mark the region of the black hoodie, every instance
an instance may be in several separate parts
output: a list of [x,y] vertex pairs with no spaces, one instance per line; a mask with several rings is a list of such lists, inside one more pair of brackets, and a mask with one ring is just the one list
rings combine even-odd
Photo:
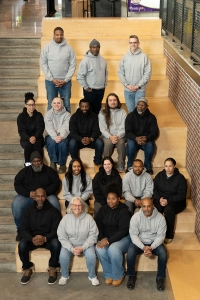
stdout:
[[154,183],[154,197],[157,201],[158,200],[162,197],[166,199],[169,203],[174,202],[185,201],[186,203],[187,183],[185,177],[181,174],[180,174],[178,169],[176,167],[172,176],[167,178],[166,171],[164,170],[160,172],[155,176]]

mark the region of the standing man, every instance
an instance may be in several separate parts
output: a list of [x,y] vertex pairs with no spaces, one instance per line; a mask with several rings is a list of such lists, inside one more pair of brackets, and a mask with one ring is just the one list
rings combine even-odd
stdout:
[[35,191],[34,200],[33,204],[26,208],[23,214],[21,228],[22,241],[19,243],[18,247],[20,260],[22,261],[23,276],[21,279],[21,284],[27,284],[29,281],[33,272],[34,264],[29,261],[29,251],[31,251],[42,247],[50,250],[51,256],[49,260],[49,275],[48,284],[55,284],[57,277],[57,273],[59,266],[59,257],[61,245],[57,237],[57,230],[61,217],[60,212],[51,205],[46,199],[46,193],[44,189],[40,188]]
[[87,51],[84,59],[80,62],[77,74],[77,79],[80,84],[83,88],[83,93],[85,99],[89,100],[92,111],[98,114],[101,108],[101,103],[103,99],[104,95],[105,88],[107,84],[108,73],[106,60],[99,54],[100,50],[100,43],[94,38],[89,45],[90,50]]
[[144,162],[144,166],[149,174],[153,174],[152,166],[151,164],[154,152],[154,140],[158,137],[159,131],[156,117],[149,111],[148,106],[148,101],[144,98],[140,98],[138,102],[136,107],[133,112],[129,113],[125,121],[125,129],[127,141],[126,152],[128,158],[127,167],[128,170],[132,165],[136,151],[140,149],[144,151],[145,157]]
[[58,97],[58,92],[60,93],[60,97],[64,100],[64,105],[67,111],[70,112],[71,85],[71,79],[74,73],[76,65],[76,59],[74,51],[71,46],[68,45],[64,36],[64,30],[60,27],[56,27],[54,30],[54,36],[51,42],[46,45],[43,49],[41,53],[40,59],[42,71],[44,72],[45,76],[45,84],[47,93],[48,105],[48,110],[50,110],[52,101],[54,98]]
[[145,95],[145,91],[147,84],[150,79],[151,75],[151,64],[149,59],[147,55],[143,53],[139,45],[140,45],[139,38],[135,35],[131,35],[129,38],[130,49],[127,54],[124,55],[120,62],[118,71],[118,75],[121,82],[125,88],[124,93],[126,104],[129,112],[133,111],[139,98],[144,97]]
[[158,256],[158,267],[156,281],[158,291],[164,291],[165,287],[166,268],[167,256],[166,250],[163,244],[167,228],[165,219],[163,215],[156,210],[153,205],[153,199],[146,198],[141,200],[141,209],[136,213],[131,218],[129,231],[132,242],[129,247],[127,254],[127,273],[126,273],[129,278],[127,284],[127,288],[131,290],[134,289],[135,285],[136,278],[135,273],[135,263],[137,255],[143,253],[147,257],[151,257],[153,253],[154,255]]

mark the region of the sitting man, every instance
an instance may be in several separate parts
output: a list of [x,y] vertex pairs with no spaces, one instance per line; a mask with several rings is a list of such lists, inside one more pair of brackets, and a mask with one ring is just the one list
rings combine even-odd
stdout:
[[154,140],[158,137],[159,131],[156,118],[148,109],[148,101],[144,98],[140,98],[137,103],[137,105],[133,112],[129,113],[125,121],[125,129],[127,141],[126,152],[128,159],[127,165],[127,169],[132,166],[132,165],[136,151],[140,149],[144,151],[145,156],[144,165],[148,173],[152,175],[153,173],[152,167],[151,165],[152,159],[154,152]]
[[123,178],[122,183],[123,194],[125,198],[125,203],[128,207],[131,214],[133,214],[136,207],[137,206],[141,207],[141,199],[146,198],[151,198],[153,194],[153,181],[150,174],[147,173],[145,169],[142,161],[138,159],[137,159],[133,161],[132,169],[129,172],[125,174]]
[[26,208],[23,213],[21,225],[21,233],[22,239],[18,246],[19,256],[22,262],[23,276],[21,279],[21,284],[26,284],[28,283],[33,272],[34,267],[33,263],[29,261],[29,252],[38,248],[42,247],[50,250],[51,256],[49,260],[49,275],[48,284],[54,284],[57,279],[57,268],[59,268],[59,257],[61,245],[57,237],[57,229],[60,222],[61,218],[60,212],[51,205],[46,199],[46,193],[44,189],[38,188],[34,194],[34,203]]
[[56,171],[49,167],[43,164],[41,156],[39,152],[35,151],[31,154],[30,160],[32,165],[24,168],[16,175],[14,183],[15,189],[18,195],[16,195],[12,204],[12,211],[15,222],[17,229],[18,235],[17,233],[16,241],[21,241],[20,229],[22,213],[26,207],[34,203],[34,198],[36,189],[41,188],[45,189],[47,196],[47,200],[56,208],[60,211],[60,205],[58,199],[55,194],[58,189],[59,189],[60,185],[60,180],[58,175]]
[[103,142],[101,138],[99,138],[100,132],[98,120],[98,115],[91,111],[89,101],[85,99],[81,99],[79,103],[79,107],[75,113],[71,117],[69,123],[69,128],[71,137],[72,137],[69,143],[69,150],[72,160],[79,157],[78,153],[80,149],[88,147],[89,148],[95,149],[94,164],[94,168],[95,172],[98,172],[101,163],[103,150],[104,146]]
[[160,213],[154,208],[152,199],[146,198],[142,200],[141,209],[136,213],[131,218],[129,231],[132,242],[129,247],[127,255],[127,276],[129,276],[127,288],[131,290],[134,289],[135,285],[136,277],[134,268],[137,255],[143,253],[147,257],[151,257],[153,253],[154,255],[158,256],[158,267],[156,280],[157,286],[157,291],[164,291],[165,287],[166,268],[167,256],[166,250],[163,244],[166,232],[166,222],[164,216]]

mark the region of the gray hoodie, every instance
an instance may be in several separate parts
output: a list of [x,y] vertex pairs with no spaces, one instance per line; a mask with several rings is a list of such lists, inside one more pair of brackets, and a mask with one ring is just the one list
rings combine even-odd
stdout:
[[74,176],[73,174],[73,181],[71,194],[69,191],[68,179],[67,181],[66,178],[63,178],[62,182],[63,190],[63,198],[69,202],[74,196],[78,196],[82,198],[85,202],[88,199],[93,192],[92,187],[92,182],[91,177],[87,174],[86,173],[86,178],[87,186],[84,192],[81,192],[82,185],[81,180],[81,174],[77,175],[79,176]]
[[99,125],[101,133],[102,133],[103,137],[108,138],[111,136],[115,135],[116,136],[119,138],[123,138],[125,135],[125,120],[127,115],[124,109],[120,108],[121,109],[118,108],[114,109],[110,109],[110,117],[111,123],[108,129],[105,119],[105,115],[104,115],[101,110],[98,116],[99,120]]
[[84,251],[88,248],[93,246],[97,241],[98,234],[99,232],[96,224],[92,216],[87,213],[82,213],[78,218],[76,217],[72,214],[66,214],[62,219],[58,227],[57,233],[58,237],[59,240],[63,248],[65,248],[69,251],[73,252],[74,248],[78,246],[82,247]]
[[108,75],[107,66],[106,60],[99,54],[98,56],[94,56],[90,51],[87,51],[84,58],[80,63],[78,69],[77,75],[77,79],[79,83],[85,90],[89,88],[94,89],[102,89],[106,87],[107,83],[107,79]]
[[166,229],[167,229],[166,222],[164,217],[161,213],[160,214],[156,208],[154,208],[151,216],[150,217],[146,217],[143,213],[142,208],[140,210],[133,215],[130,222],[130,226],[129,231],[132,242],[138,247],[142,249],[144,248],[144,244],[148,244],[151,245],[152,250],[156,248],[162,244],[164,239],[165,239]]
[[127,85],[140,86],[141,90],[141,91],[145,90],[147,84],[150,79],[151,75],[151,65],[150,60],[146,54],[141,51],[141,48],[138,48],[138,51],[134,54],[129,50],[127,54],[124,55],[120,62],[118,70],[118,75],[121,82],[124,86],[125,90],[129,91],[130,90],[126,88]]
[[57,112],[52,108],[48,111],[46,113],[44,117],[45,127],[45,129],[48,135],[49,135],[54,141],[59,134],[64,140],[69,134],[69,121],[71,116],[69,112],[68,113],[64,107],[63,107],[61,112]]
[[145,167],[141,175],[137,176],[133,171],[133,169],[132,168],[129,172],[124,175],[122,182],[122,186],[123,194],[125,198],[125,200],[132,202],[134,202],[136,197],[141,197],[141,199],[147,198],[151,198],[153,194],[153,181],[151,175],[147,173]]
[[75,53],[71,46],[68,45],[65,38],[60,44],[59,44],[54,41],[54,39],[52,39],[52,41],[46,45],[43,49],[41,53],[40,60],[42,71],[44,72],[46,80],[51,81],[54,79],[65,80],[66,82],[70,81],[74,73],[76,65],[76,60]]

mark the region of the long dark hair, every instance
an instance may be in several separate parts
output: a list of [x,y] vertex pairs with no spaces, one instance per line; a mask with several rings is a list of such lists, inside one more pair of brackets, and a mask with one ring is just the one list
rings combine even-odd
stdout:
[[86,174],[82,161],[81,162],[80,158],[74,158],[76,159],[72,159],[69,164],[67,173],[66,173],[65,177],[69,184],[69,190],[70,194],[72,191],[73,179],[73,175],[72,166],[75,161],[78,161],[76,162],[80,163],[81,169],[81,173],[80,171],[81,177],[81,181],[82,185],[81,192],[84,192],[87,186],[86,175]]
[[116,177],[116,174],[118,174],[118,172],[115,167],[114,161],[113,161],[112,157],[108,156],[105,156],[102,161],[102,166],[99,171],[100,175],[100,179],[103,184],[107,183],[106,182],[106,177],[107,175],[105,170],[103,166],[104,164],[105,159],[106,160],[109,160],[111,162],[112,166],[111,174],[109,175],[113,180],[111,181],[114,181]]
[[107,97],[106,100],[106,104],[104,109],[102,109],[102,112],[105,116],[105,121],[107,125],[107,126],[109,130],[110,124],[111,126],[110,113],[110,108],[108,104],[108,99],[110,96],[114,96],[117,99],[118,103],[117,108],[121,108],[121,103],[118,96],[114,93],[110,93]]

